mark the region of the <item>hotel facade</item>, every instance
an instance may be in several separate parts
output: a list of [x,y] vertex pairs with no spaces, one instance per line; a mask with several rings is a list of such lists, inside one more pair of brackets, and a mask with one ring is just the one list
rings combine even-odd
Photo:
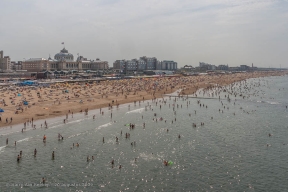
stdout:
[[168,70],[173,71],[177,70],[177,62],[165,60],[161,61],[158,61],[156,57],[149,57],[143,56],[138,59],[126,60],[116,60],[113,64],[113,69],[117,71],[125,73],[134,71],[133,72],[149,70]]
[[55,54],[54,59],[52,59],[49,55],[49,59],[41,58],[31,58],[22,62],[22,70],[26,70],[29,72],[55,71],[85,71],[90,70],[92,71],[109,69],[109,66],[107,61],[101,61],[101,60],[97,58],[96,60],[87,60],[89,59],[82,57],[84,56],[78,56],[75,62],[74,59],[74,55],[70,53],[69,53],[67,49],[63,48],[59,53]]

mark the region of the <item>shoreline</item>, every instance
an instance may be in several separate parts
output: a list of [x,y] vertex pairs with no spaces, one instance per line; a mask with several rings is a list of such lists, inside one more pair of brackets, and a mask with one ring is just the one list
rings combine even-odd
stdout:
[[[16,87],[1,92],[0,98],[3,98],[7,106],[2,103],[0,107],[5,110],[1,115],[0,128],[5,128],[15,125],[20,125],[32,119],[35,121],[43,120],[43,126],[45,120],[57,117],[59,118],[66,115],[77,114],[86,110],[92,110],[125,104],[165,97],[165,94],[171,94],[181,89],[180,95],[191,95],[200,89],[206,89],[215,85],[222,86],[226,86],[230,84],[252,78],[258,78],[263,77],[288,75],[287,71],[272,71],[268,72],[262,72],[227,74],[215,75],[211,76],[207,75],[203,76],[188,76],[168,78],[156,78],[144,80],[133,79],[123,80],[104,81],[97,84],[86,84],[82,83],[66,84],[56,84],[52,85],[48,88]],[[28,105],[23,105],[24,98],[28,103]],[[8,123],[5,122],[7,117]],[[18,114],[14,113],[18,110]],[[18,96],[19,92],[21,96]],[[12,122],[10,121],[12,117]]]

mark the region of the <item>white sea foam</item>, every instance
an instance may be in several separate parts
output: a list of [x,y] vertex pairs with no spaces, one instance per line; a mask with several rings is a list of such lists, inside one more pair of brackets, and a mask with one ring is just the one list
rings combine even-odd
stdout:
[[83,133],[77,133],[79,134],[72,135],[67,138],[71,138],[81,135]]
[[24,142],[22,141],[27,141],[31,138],[27,138],[17,141],[17,143]]
[[266,102],[273,105],[281,104],[279,102],[267,101]]
[[274,105],[276,105],[281,104],[279,102],[271,101],[261,101],[257,100],[257,103],[266,103]]
[[[63,123],[61,122],[56,122],[59,124],[54,123],[49,123],[48,125],[48,129],[52,129],[60,127],[64,126],[63,125]],[[79,119],[77,120],[71,121],[67,121],[66,125],[67,124],[71,124],[81,122],[85,120],[86,119]],[[52,124],[53,126],[50,125]],[[56,125],[53,125],[54,124]]]
[[86,119],[77,119],[79,120],[72,121],[68,121],[67,124],[70,124],[84,121]]
[[164,157],[156,154],[149,153],[151,154],[144,153],[140,153],[139,156],[146,161],[157,160],[162,160],[163,158]]
[[0,151],[6,147],[7,146],[1,146],[0,149]]
[[99,129],[110,126],[111,125],[113,124],[110,122],[102,125],[101,125],[95,129]]
[[126,114],[133,113],[142,113],[145,109],[146,108],[141,108],[139,109],[134,110],[127,112],[126,113]]
[[62,127],[64,125],[59,124],[51,127],[48,126],[48,129],[53,129],[58,127]]

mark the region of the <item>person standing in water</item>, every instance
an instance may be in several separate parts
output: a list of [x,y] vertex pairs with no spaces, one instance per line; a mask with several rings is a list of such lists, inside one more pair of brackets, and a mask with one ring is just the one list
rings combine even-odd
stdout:
[[44,134],[43,138],[43,142],[46,142],[46,135]]
[[20,155],[18,155],[17,157],[17,161],[19,164],[20,159]]

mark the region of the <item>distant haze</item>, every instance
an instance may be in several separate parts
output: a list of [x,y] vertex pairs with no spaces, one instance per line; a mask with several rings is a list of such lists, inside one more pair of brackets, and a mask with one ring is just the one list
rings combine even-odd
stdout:
[[118,59],[131,59],[143,56],[156,57],[160,60],[173,60],[178,62],[178,68],[187,65],[198,66],[199,61],[217,65],[226,63],[230,66],[249,65],[253,64],[258,67],[288,67],[288,0],[282,0],[142,0],[20,0],[0,0],[0,50],[4,50],[4,56],[9,55],[13,61],[20,61],[31,58],[39,57],[48,58],[50,53],[52,57],[64,47],[60,42],[65,42],[65,48],[77,58],[77,53],[89,59],[95,60],[97,58],[108,61],[110,66],[113,66],[113,62]]

